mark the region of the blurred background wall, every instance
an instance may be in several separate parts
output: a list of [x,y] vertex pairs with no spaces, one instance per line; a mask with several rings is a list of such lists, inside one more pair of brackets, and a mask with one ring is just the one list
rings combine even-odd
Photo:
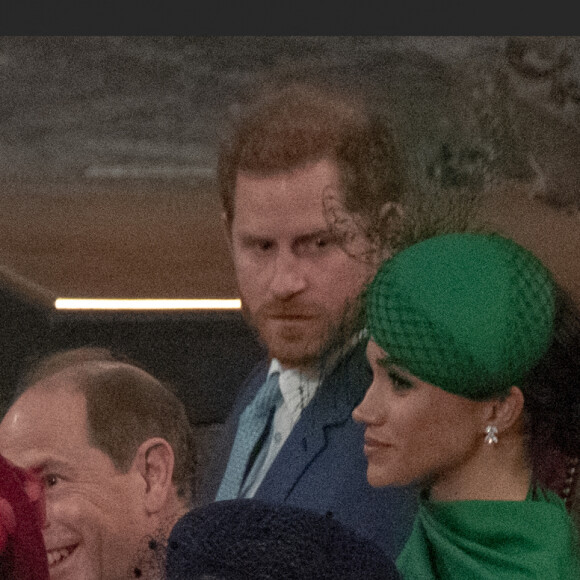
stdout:
[[[235,296],[236,290],[219,220],[220,210],[213,186],[217,145],[226,117],[253,85],[284,78],[314,78],[366,90],[375,106],[388,111],[413,164],[444,163],[448,169],[483,157],[513,190],[514,180],[525,185],[528,195],[569,216],[579,215],[580,37],[399,37],[395,36],[151,37],[0,36],[0,194],[3,200],[0,221],[0,264],[61,295],[96,296]],[[580,287],[569,279],[579,296]]]

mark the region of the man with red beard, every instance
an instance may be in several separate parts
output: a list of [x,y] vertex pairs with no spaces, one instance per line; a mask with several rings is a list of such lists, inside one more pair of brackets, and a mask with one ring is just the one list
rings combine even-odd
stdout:
[[229,138],[222,144],[218,165],[218,182],[224,210],[224,218],[245,316],[267,348],[268,356],[250,375],[226,424],[223,444],[217,446],[215,467],[206,482],[207,499],[224,500],[243,497],[299,506],[322,513],[332,512],[335,518],[378,543],[394,559],[408,534],[415,509],[415,494],[409,489],[371,489],[366,480],[362,429],[350,419],[352,410],[362,399],[372,379],[365,357],[366,338],[357,326],[358,296],[375,272],[385,245],[372,238],[374,230],[384,243],[381,229],[400,200],[405,184],[391,134],[383,119],[367,111],[362,102],[334,91],[303,84],[294,84],[265,94],[240,115]]

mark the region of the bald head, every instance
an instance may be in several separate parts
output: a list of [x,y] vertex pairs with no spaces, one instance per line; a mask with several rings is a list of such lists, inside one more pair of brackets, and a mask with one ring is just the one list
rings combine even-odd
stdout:
[[175,457],[173,479],[179,494],[188,504],[191,500],[194,453],[193,435],[184,406],[171,388],[128,359],[115,356],[112,352],[103,348],[83,347],[58,352],[41,359],[31,366],[18,387],[16,402],[30,390],[54,391],[60,389],[81,394],[85,402],[88,442],[111,457],[116,468],[125,473],[129,469],[139,445],[149,438],[158,437],[165,439],[172,447]]
[[93,359],[85,349],[81,353],[71,351],[41,360],[28,374],[28,380],[22,383],[19,394],[0,424],[0,453],[15,464],[38,474],[44,484],[46,515],[43,533],[51,576],[60,580],[115,580],[132,577],[150,538],[166,538],[175,521],[189,508],[192,457],[191,432],[183,405],[171,390],[143,369],[98,351]]

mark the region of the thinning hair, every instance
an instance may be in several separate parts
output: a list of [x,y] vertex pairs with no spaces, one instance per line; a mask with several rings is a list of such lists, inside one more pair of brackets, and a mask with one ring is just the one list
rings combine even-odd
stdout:
[[282,87],[269,87],[252,102],[243,108],[236,118],[232,118],[229,134],[222,139],[219,152],[217,172],[218,187],[227,221],[230,225],[234,217],[236,179],[240,172],[265,177],[294,170],[327,158],[335,162],[338,166],[344,202],[348,210],[358,213],[371,214],[378,212],[386,201],[398,201],[405,190],[407,181],[393,131],[383,114],[367,108],[361,96],[349,94],[335,87],[321,87],[305,81],[290,83]]
[[117,470],[125,473],[129,470],[139,446],[148,439],[158,437],[166,440],[172,447],[175,458],[172,480],[180,497],[189,505],[192,498],[192,486],[194,467],[194,438],[184,405],[169,385],[160,381],[128,358],[114,355],[109,349],[94,347],[82,347],[55,353],[40,359],[28,369],[17,387],[16,396],[36,387],[40,382],[64,371],[71,371],[75,380],[74,389],[84,395],[87,408],[87,426],[89,443],[109,456]]

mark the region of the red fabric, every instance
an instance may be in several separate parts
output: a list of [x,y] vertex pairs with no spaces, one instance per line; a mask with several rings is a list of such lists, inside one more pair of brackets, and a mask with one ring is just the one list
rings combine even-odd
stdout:
[[44,508],[43,489],[41,483],[34,475],[16,467],[0,455],[0,579],[5,580],[49,580],[47,557],[41,530],[44,516]]

